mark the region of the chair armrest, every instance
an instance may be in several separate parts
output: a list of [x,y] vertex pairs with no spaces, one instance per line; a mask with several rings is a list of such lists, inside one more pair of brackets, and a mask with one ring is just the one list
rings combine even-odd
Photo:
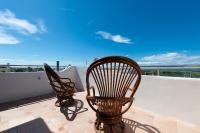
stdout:
[[86,99],[89,100],[95,100],[95,97],[91,96],[86,96]]
[[[62,91],[55,90],[58,91],[56,92],[63,93],[70,91],[68,90],[70,89],[75,91],[74,87],[75,89],[75,84],[73,82],[65,83],[63,81],[63,87],[59,86],[53,83],[57,83],[58,82],[54,80],[51,82],[48,83],[53,87],[61,89]],[[71,85],[72,83],[72,87]],[[67,87],[68,87],[68,88],[67,89]]]
[[93,105],[96,105],[95,100],[96,100],[95,97],[91,96],[86,96],[86,101],[87,99],[89,106],[96,112],[100,112],[96,109],[95,108]]
[[123,104],[124,107],[128,102],[133,102],[134,98],[132,97],[125,97]]
[[131,106],[133,102],[134,98],[132,97],[128,98],[130,99],[126,99],[128,100],[124,102],[123,105],[123,106],[128,103],[129,103],[128,107],[119,114],[121,115],[128,111],[128,110]]
[[90,89],[92,89],[93,93],[93,96],[95,96],[95,90],[94,86],[91,86]]

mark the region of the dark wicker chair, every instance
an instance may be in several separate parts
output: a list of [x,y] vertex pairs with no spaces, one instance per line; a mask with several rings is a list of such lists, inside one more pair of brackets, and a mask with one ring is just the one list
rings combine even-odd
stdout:
[[49,80],[49,82],[55,92],[57,97],[57,102],[56,100],[55,106],[59,107],[62,106],[66,106],[72,104],[74,101],[73,96],[75,92],[75,86],[74,82],[72,82],[70,78],[61,78],[49,65],[45,63],[44,66],[47,76]]
[[[95,126],[96,130],[105,129],[105,127],[109,127],[110,132],[114,133],[119,132],[123,132],[124,128],[124,123],[122,120],[122,116],[131,106],[134,98],[133,97],[140,83],[141,79],[141,71],[139,65],[134,61],[126,57],[116,56],[110,56],[98,60],[92,63],[87,70],[86,77],[87,96],[86,97],[90,107],[96,112],[96,118]],[[103,127],[101,127],[101,123],[103,123]],[[121,128],[115,128],[119,126]]]

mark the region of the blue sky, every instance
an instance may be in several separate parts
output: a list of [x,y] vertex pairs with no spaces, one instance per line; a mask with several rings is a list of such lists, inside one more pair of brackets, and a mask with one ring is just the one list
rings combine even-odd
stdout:
[[52,1],[46,0],[2,0],[0,3],[0,64],[4,64],[8,62],[11,64],[42,64],[46,62],[53,65],[57,59],[64,65],[70,64],[75,65],[85,65],[85,62],[91,63],[94,58],[99,58],[104,56],[115,55],[127,56],[135,60],[142,65],[173,65],[190,64],[188,65],[200,64],[200,1],[196,0],[125,0],[127,1],[119,0],[56,0]]

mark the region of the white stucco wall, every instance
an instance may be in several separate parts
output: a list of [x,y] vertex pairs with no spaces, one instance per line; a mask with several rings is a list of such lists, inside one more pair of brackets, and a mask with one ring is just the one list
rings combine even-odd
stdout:
[[[137,92],[136,91],[133,107],[136,106],[148,111],[151,111],[160,114],[169,116],[174,117],[180,120],[193,123],[199,125],[200,125],[200,79],[188,78],[176,78],[172,77],[150,76],[142,76],[142,80]],[[85,83],[86,75],[86,68],[80,67],[76,67],[82,82],[84,88],[86,88]]]
[[[180,78],[167,77],[151,76],[142,76],[142,80],[137,92],[136,91],[135,100],[133,106],[139,107],[143,109],[164,115],[171,116],[184,121],[189,122],[200,125],[200,79]],[[42,72],[32,73],[0,73],[0,103],[17,100],[30,97],[46,94],[52,92],[52,88],[50,86],[47,81],[46,73]],[[72,79],[75,83],[78,91],[82,91],[86,89],[86,85],[85,81],[86,77],[86,69],[88,68],[82,67],[70,67],[59,73],[63,77],[68,77]]]
[[161,114],[174,117],[184,121],[186,121],[200,125],[200,79],[180,78],[167,77],[153,76],[142,76],[142,80],[138,90],[136,93],[135,98],[135,105],[144,109],[152,111]]
[[80,67],[76,66],[77,78],[78,78],[80,82],[76,84],[78,85],[76,86],[80,86],[81,90],[85,90],[86,86],[86,72],[87,68],[85,67]]
[[[45,72],[18,72],[14,73],[0,73],[0,103],[1,103],[18,100],[20,99],[32,97],[47,94],[53,92],[52,88],[51,87],[48,83],[48,80]],[[76,67],[70,67],[58,73],[63,77],[68,77],[72,79],[72,81],[76,82],[80,82],[76,80],[77,78],[75,74],[76,69],[74,68]]]

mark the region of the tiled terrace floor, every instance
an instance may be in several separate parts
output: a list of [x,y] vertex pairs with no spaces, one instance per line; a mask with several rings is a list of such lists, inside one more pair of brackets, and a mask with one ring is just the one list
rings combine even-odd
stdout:
[[[7,133],[47,133],[51,132],[60,133],[95,133],[94,126],[93,126],[95,118],[95,114],[90,108],[87,103],[85,99],[85,92],[76,93],[75,99],[77,99],[77,108],[73,107],[69,107],[68,109],[61,109],[54,106],[55,98],[48,100],[31,104],[24,106],[12,109],[7,110],[0,112],[0,132]],[[185,123],[169,117],[159,115],[151,112],[144,111],[136,107],[137,108],[132,108],[123,116],[126,124],[125,129],[125,133],[200,133],[200,128],[191,124]]]

